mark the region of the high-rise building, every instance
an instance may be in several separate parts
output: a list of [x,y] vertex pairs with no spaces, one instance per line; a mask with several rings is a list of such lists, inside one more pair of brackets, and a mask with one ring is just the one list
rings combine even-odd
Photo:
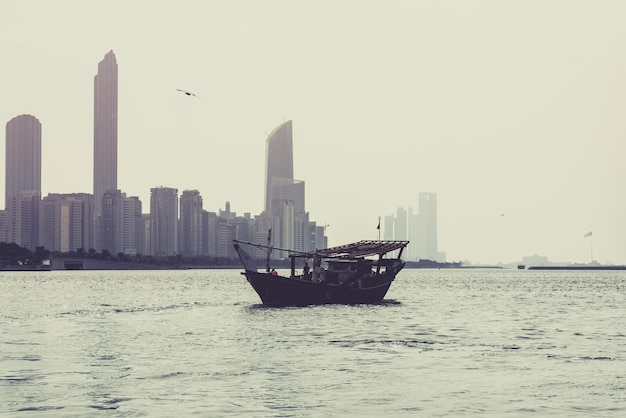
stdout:
[[134,255],[138,253],[137,239],[138,241],[137,221],[141,216],[141,202],[138,197],[133,196],[129,197],[124,193],[119,190],[108,190],[103,196],[101,220],[102,234],[102,249],[109,251],[113,256],[121,253],[129,255]]
[[412,206],[407,210],[403,208],[398,208],[396,215],[385,216],[384,221],[384,239],[389,240],[393,239],[398,240],[409,240],[409,245],[407,246],[406,259],[410,261],[428,260],[441,262],[445,262],[445,252],[438,252],[437,229],[437,197],[436,193],[428,193],[420,192],[418,198],[418,213],[414,215]]
[[315,247],[311,249],[316,249],[327,248],[328,246],[328,241],[327,237],[325,233],[325,226],[316,226],[315,229]]
[[7,209],[11,198],[16,196],[23,191],[35,191],[41,193],[41,124],[38,119],[31,115],[24,114],[11,119],[6,125],[5,203]]
[[206,255],[213,257],[217,257],[217,213],[213,212],[203,211],[203,223],[204,227],[203,238],[205,241]]
[[147,255],[152,255],[151,244],[151,220],[150,222],[151,216],[148,214],[141,214],[141,216],[137,217],[135,221],[136,226],[135,226],[137,241],[137,250],[138,254]]
[[25,191],[20,192],[17,196],[12,197],[7,208],[7,242],[13,242],[20,246],[28,249],[34,251],[39,244],[39,211],[41,196],[39,191]]
[[[311,245],[309,225],[309,215],[305,209],[305,182],[293,179],[293,150],[292,121],[287,121],[279,126],[268,136],[266,146],[266,179],[265,202],[265,219],[271,219],[270,223],[262,222],[268,228],[272,228],[272,244],[281,248],[302,251],[312,250]],[[257,227],[257,235],[267,235],[267,230],[261,230]],[[274,255],[279,258],[284,256],[284,252],[277,251]]]
[[418,224],[416,230],[416,236],[411,238],[415,240],[417,256],[423,259],[438,261],[443,261],[438,251],[437,230],[437,197],[436,193],[432,193],[420,192],[418,198]]
[[89,225],[85,221],[84,214],[90,212],[84,208],[89,203],[72,194],[60,194],[52,193],[42,199],[39,212],[40,216],[39,241],[40,245],[51,251],[67,252],[71,251],[75,251],[81,248],[86,252],[85,243],[85,235],[84,228]]
[[7,231],[6,214],[6,210],[0,210],[0,242],[6,242],[7,240]]
[[151,188],[150,217],[151,255],[158,256],[178,255],[178,189],[165,187]]
[[82,238],[79,246],[73,249],[82,248],[85,252],[91,249],[95,249],[95,240],[94,209],[94,202],[93,195],[89,193],[72,193],[61,195],[75,199],[81,202],[81,210],[80,219],[81,217]]
[[24,114],[11,119],[6,125],[5,203],[6,211],[6,241],[16,243],[21,246],[34,250],[39,240],[39,216],[38,212],[41,195],[41,124],[38,119],[31,115]]
[[179,248],[180,253],[184,256],[196,256],[203,255],[203,241],[202,237],[203,227],[202,220],[203,202],[199,191],[195,190],[184,190],[180,199],[180,209]]
[[94,79],[94,187],[93,191],[95,207],[94,211],[96,217],[102,213],[102,198],[107,190],[117,190],[117,153],[118,119],[118,68],[115,55],[111,50],[98,65],[98,72]]
[[293,180],[293,145],[292,122],[291,120],[280,125],[272,131],[268,137],[266,143],[266,177],[265,210],[270,213],[271,210],[272,189],[275,179],[288,179]]

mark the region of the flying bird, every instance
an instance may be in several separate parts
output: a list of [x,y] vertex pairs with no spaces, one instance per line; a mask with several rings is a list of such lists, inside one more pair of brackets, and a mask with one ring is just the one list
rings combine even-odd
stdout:
[[175,89],[178,91],[183,93],[188,96],[193,96],[199,99],[201,99],[200,97],[193,93],[186,90],[180,89]]

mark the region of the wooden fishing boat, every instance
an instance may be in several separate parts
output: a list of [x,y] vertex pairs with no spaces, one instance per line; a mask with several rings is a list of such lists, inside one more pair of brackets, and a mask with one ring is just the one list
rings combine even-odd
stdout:
[[[396,276],[406,264],[401,257],[404,248],[408,245],[409,241],[367,240],[339,246],[307,252],[301,252],[279,249],[269,246],[234,240],[235,249],[244,267],[243,274],[259,296],[264,305],[273,306],[297,306],[327,304],[331,303],[346,304],[376,303],[382,301]],[[270,253],[275,249],[287,252],[290,260],[290,268],[281,270],[280,274],[270,266]],[[255,247],[266,251],[266,262],[264,268],[259,269],[258,263],[263,260],[251,256]],[[295,266],[302,266],[298,271]]]

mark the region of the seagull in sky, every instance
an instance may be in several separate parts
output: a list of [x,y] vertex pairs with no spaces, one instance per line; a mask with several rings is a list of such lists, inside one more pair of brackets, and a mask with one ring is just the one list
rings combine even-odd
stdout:
[[201,99],[200,97],[193,93],[186,90],[180,89],[175,89],[178,91],[183,93],[188,96],[193,96],[199,99]]

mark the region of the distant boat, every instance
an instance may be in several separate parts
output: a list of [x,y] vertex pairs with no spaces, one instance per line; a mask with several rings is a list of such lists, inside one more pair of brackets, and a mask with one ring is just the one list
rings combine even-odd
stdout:
[[49,259],[39,264],[11,264],[7,265],[3,264],[0,264],[0,271],[51,271],[51,265]]
[[[301,252],[279,249],[269,246],[234,240],[234,247],[244,267],[243,273],[265,306],[296,306],[330,304],[349,304],[376,303],[382,301],[396,276],[406,264],[401,258],[403,249],[408,245],[409,241],[362,241],[335,247],[307,252]],[[270,267],[270,252],[275,249],[288,252],[291,268],[288,276],[279,274]],[[242,247],[259,248],[267,253],[265,271],[259,271],[256,260]],[[296,274],[296,260],[304,263],[301,274]],[[385,255],[398,251],[396,255],[386,258]],[[308,265],[308,260],[312,260],[312,269]]]

